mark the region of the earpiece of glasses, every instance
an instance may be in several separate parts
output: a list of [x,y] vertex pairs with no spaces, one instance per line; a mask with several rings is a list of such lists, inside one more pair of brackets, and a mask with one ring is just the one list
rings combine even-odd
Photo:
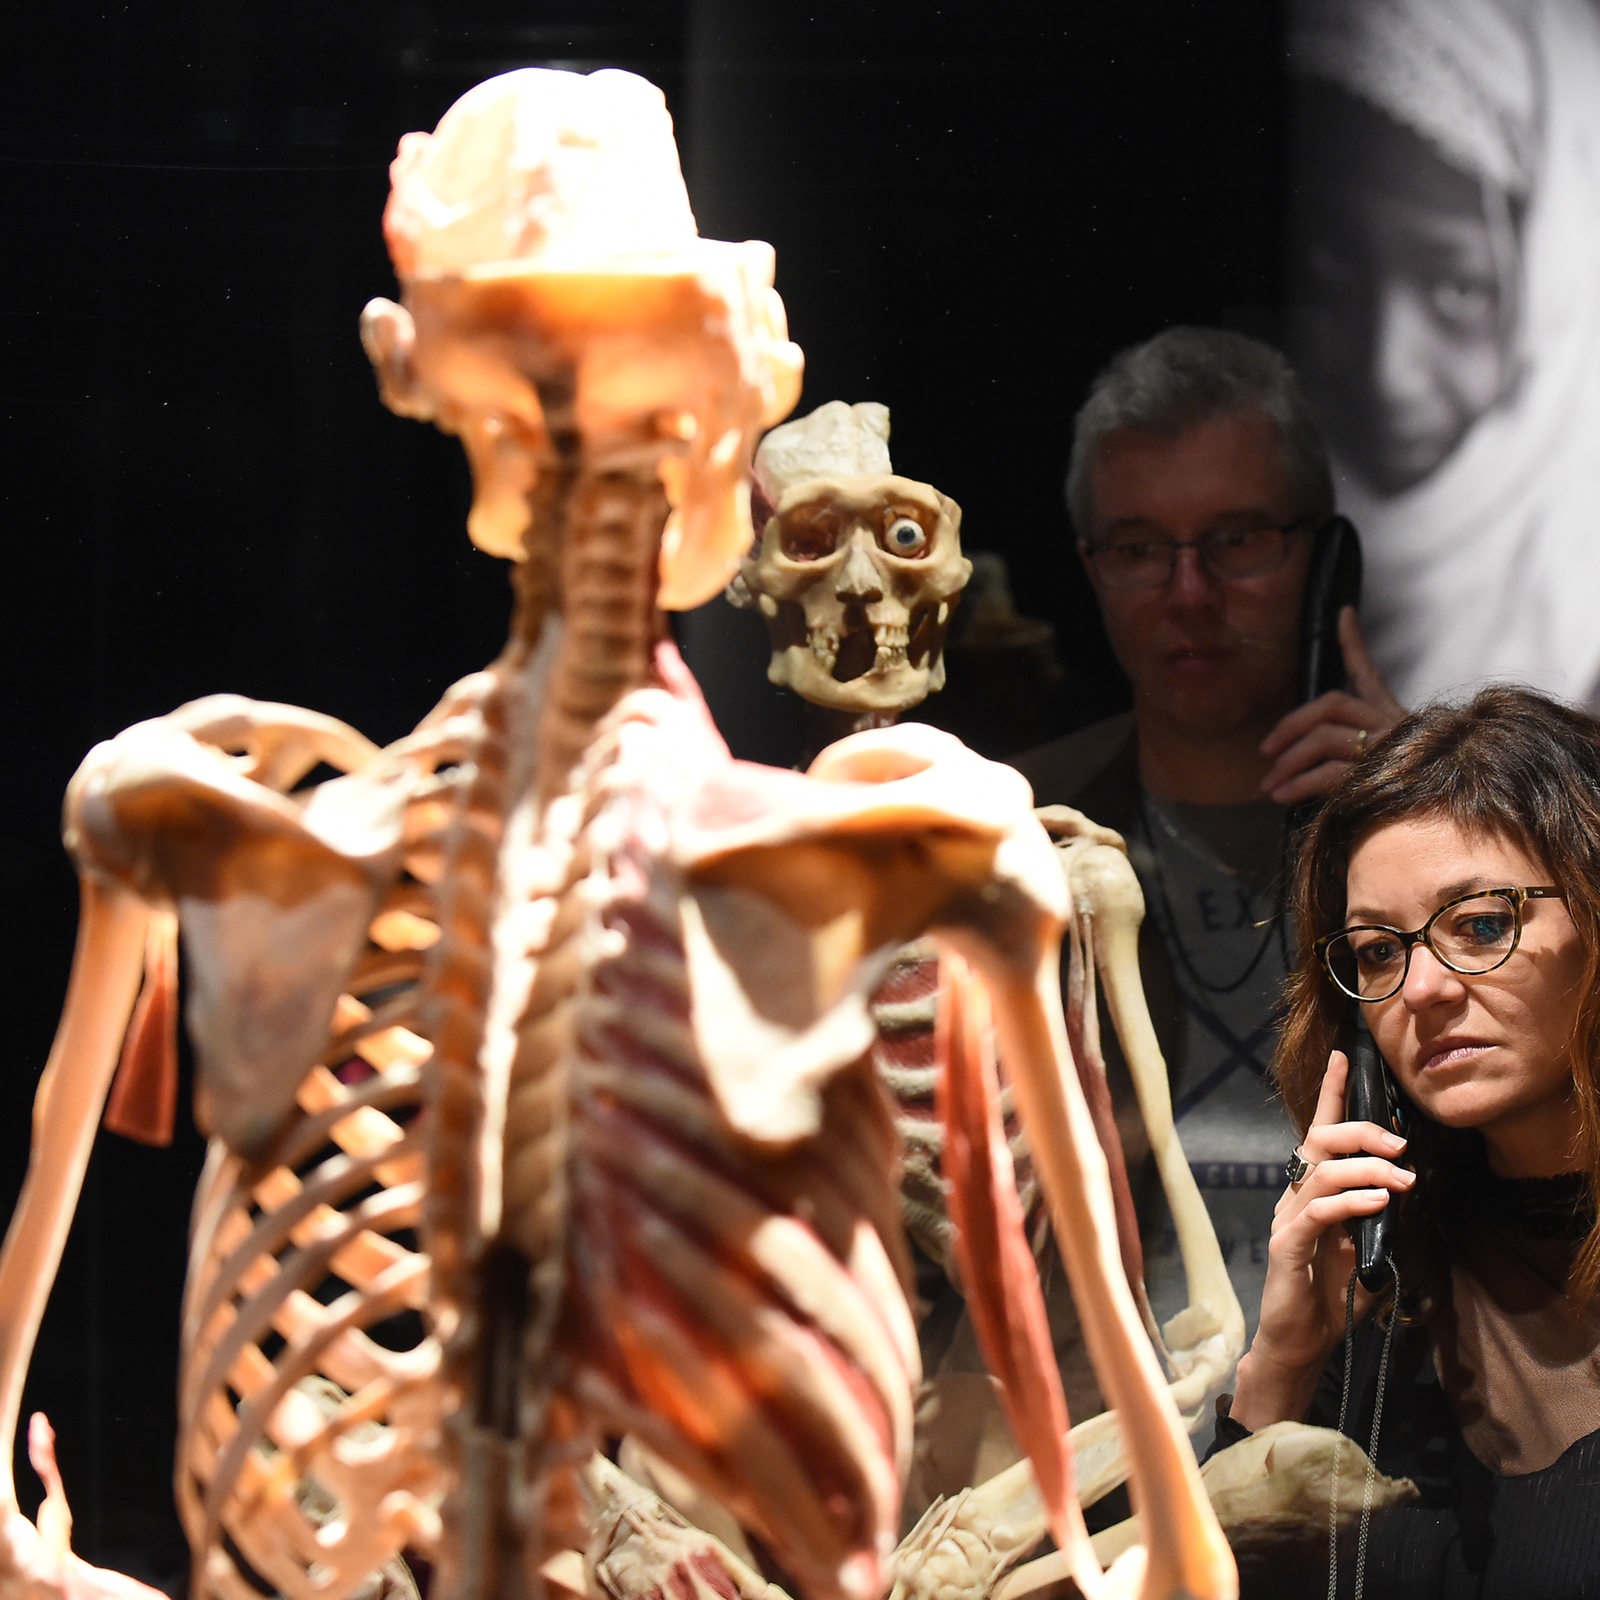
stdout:
[[1424,944],[1447,969],[1465,976],[1483,975],[1504,964],[1516,950],[1522,933],[1525,903],[1531,899],[1564,898],[1561,891],[1552,887],[1511,887],[1476,891],[1452,900],[1439,908],[1420,929],[1410,932],[1383,925],[1356,925],[1318,938],[1313,948],[1332,979],[1344,993],[1361,1002],[1372,1003],[1390,998],[1404,986],[1413,952]]

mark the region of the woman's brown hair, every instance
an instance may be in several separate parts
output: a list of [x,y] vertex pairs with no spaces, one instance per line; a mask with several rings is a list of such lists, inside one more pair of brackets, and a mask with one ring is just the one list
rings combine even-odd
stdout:
[[[1425,817],[1445,818],[1469,835],[1507,839],[1543,866],[1549,883],[1561,889],[1583,951],[1583,989],[1574,1026],[1571,1056],[1579,1121],[1578,1159],[1593,1198],[1600,1193],[1600,721],[1530,690],[1501,685],[1483,690],[1464,706],[1432,706],[1411,714],[1366,755],[1324,802],[1302,839],[1295,875],[1295,914],[1299,960],[1287,987],[1287,1013],[1274,1058],[1274,1077],[1299,1130],[1309,1127],[1330,1052],[1355,1003],[1339,990],[1312,951],[1315,938],[1344,924],[1348,863],[1358,844],[1383,825]],[[1482,1148],[1479,1136],[1456,1136],[1419,1116],[1412,1119],[1409,1157],[1419,1172],[1418,1192],[1446,1193],[1448,1169]],[[1571,1289],[1585,1299],[1600,1290],[1600,1225],[1592,1226],[1575,1265]]]

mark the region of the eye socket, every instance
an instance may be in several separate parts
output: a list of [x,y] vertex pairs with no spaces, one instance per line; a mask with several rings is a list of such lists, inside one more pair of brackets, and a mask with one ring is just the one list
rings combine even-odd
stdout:
[[914,517],[900,516],[891,521],[880,536],[879,545],[888,553],[905,558],[920,556],[927,550],[929,543],[928,533]]
[[833,554],[836,542],[836,529],[831,519],[819,517],[810,518],[789,514],[780,519],[778,530],[780,552],[790,560],[800,563],[819,561]]

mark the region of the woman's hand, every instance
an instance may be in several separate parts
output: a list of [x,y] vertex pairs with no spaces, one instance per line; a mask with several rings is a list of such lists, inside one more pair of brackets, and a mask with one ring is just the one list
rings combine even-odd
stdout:
[[[1382,1211],[1393,1193],[1405,1193],[1415,1182],[1415,1174],[1395,1164],[1406,1141],[1371,1122],[1345,1122],[1343,1112],[1348,1062],[1342,1051],[1331,1053],[1312,1123],[1298,1149],[1311,1170],[1284,1192],[1275,1209],[1258,1331],[1240,1366],[1231,1416],[1252,1432],[1278,1420],[1300,1420],[1308,1406],[1322,1369],[1344,1331],[1346,1288],[1355,1263],[1354,1248],[1343,1225]],[[1364,1315],[1373,1298],[1357,1286],[1357,1313]]]
[[1261,783],[1263,793],[1285,806],[1328,793],[1356,758],[1400,721],[1407,711],[1390,692],[1371,661],[1352,606],[1340,611],[1337,631],[1350,685],[1348,691],[1332,691],[1293,709],[1275,725],[1259,748],[1273,762]]

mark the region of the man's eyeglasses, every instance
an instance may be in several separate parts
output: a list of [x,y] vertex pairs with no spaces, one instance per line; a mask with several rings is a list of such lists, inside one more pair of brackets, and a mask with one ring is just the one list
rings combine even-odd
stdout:
[[1280,527],[1215,528],[1192,540],[1116,535],[1102,543],[1086,545],[1085,554],[1099,580],[1110,589],[1155,588],[1171,582],[1180,549],[1193,549],[1203,570],[1213,579],[1225,581],[1266,575],[1281,568],[1287,559],[1291,538],[1316,526],[1318,518],[1302,518]]
[[1461,975],[1481,975],[1502,966],[1518,947],[1523,927],[1523,908],[1528,899],[1565,898],[1560,890],[1550,887],[1510,887],[1474,892],[1445,903],[1420,929],[1410,933],[1384,925],[1357,925],[1320,937],[1312,947],[1336,985],[1347,995],[1366,1004],[1386,1000],[1403,988],[1412,955],[1419,945],[1425,945],[1443,966]]

